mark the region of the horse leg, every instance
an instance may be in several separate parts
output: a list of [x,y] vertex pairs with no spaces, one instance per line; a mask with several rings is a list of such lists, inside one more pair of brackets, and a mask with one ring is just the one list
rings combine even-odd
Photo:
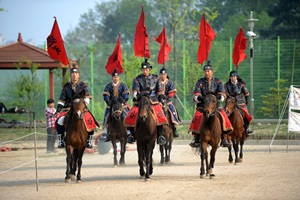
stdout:
[[240,143],[240,149],[239,162],[242,162],[243,156],[243,150],[244,140],[241,140]]
[[201,158],[200,174],[200,178],[204,178],[203,177],[205,173],[204,172],[204,161],[206,156],[205,154],[206,144],[203,143],[201,146],[200,150],[201,150],[200,158]]
[[164,164],[164,153],[165,145],[159,145],[161,158],[160,163],[161,165]]
[[111,140],[113,148],[113,152],[114,156],[113,161],[114,159],[114,167],[117,167],[118,163],[117,158],[117,149],[116,140],[117,139],[113,138]]
[[121,148],[120,151],[120,157],[121,155],[119,162],[120,165],[125,165],[125,159],[126,145],[125,139],[123,140],[121,140],[120,143]]
[[172,148],[172,144],[169,142],[168,141],[168,145],[166,149],[166,155],[165,162],[168,163],[170,162],[170,153]]
[[229,154],[229,158],[228,159],[229,163],[232,163],[233,161],[232,152],[232,148],[231,144],[228,148]]
[[238,162],[238,158],[239,146],[239,142],[236,140],[233,145],[235,153],[235,164],[239,163]]
[[210,157],[209,170],[209,174],[210,178],[213,178],[215,176],[214,172],[214,168],[215,156],[218,146],[216,145],[214,146],[212,146],[212,148],[210,152]]
[[138,144],[137,146],[138,146],[137,150],[138,152],[138,156],[139,172],[141,177],[143,177],[145,175],[144,166],[144,150],[142,146],[141,148]]
[[78,156],[76,159],[77,159],[78,167],[77,178],[76,183],[80,183],[82,182],[81,177],[81,173],[82,159],[85,148],[82,149],[84,150],[79,151]]
[[69,148],[66,148],[66,155],[67,153],[66,160],[66,165],[67,163],[66,170],[66,174],[65,181],[66,183],[70,183],[71,181],[70,173],[71,159],[72,155]]

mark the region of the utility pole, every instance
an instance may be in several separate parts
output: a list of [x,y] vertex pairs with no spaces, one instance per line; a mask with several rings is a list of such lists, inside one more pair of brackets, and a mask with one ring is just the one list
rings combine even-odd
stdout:
[[257,38],[256,37],[256,34],[253,32],[254,24],[255,21],[258,21],[258,19],[254,19],[253,17],[253,13],[251,10],[250,14],[250,18],[245,21],[248,21],[248,26],[250,30],[250,31],[247,32],[247,36],[249,37],[250,47],[250,77],[251,91],[250,96],[251,100],[250,105],[250,113],[254,120],[254,95],[253,78],[253,66],[254,50],[253,39]]

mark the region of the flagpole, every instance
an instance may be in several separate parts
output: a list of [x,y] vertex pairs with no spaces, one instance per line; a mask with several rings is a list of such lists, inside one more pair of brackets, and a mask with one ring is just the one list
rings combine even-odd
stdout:
[[165,58],[166,54],[165,50],[166,40],[165,35],[166,37],[165,30],[165,25],[163,29],[164,32],[163,37],[164,35],[163,49],[164,53],[163,60],[163,69],[165,66]]
[[208,48],[207,50],[208,43],[206,42],[208,42],[206,38],[207,37],[206,30],[206,25],[205,12],[204,13],[204,17],[203,15],[204,19],[204,29],[205,37],[205,41],[206,45],[205,43],[206,53],[206,60],[208,60]]
[[[146,58],[146,36],[145,38],[146,34],[146,31],[144,21],[143,21],[144,35],[144,46],[143,44],[144,50],[144,61]],[[144,10],[143,9],[144,7],[142,3],[142,13],[145,13],[143,12]],[[144,19],[145,21],[145,18]]]

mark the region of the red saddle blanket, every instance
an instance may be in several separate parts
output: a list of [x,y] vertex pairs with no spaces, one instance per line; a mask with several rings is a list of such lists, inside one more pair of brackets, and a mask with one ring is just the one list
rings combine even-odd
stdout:
[[[200,127],[203,116],[203,113],[197,110],[192,120],[189,128],[189,132],[199,133],[200,135]],[[228,133],[230,133],[233,129],[233,128],[230,121],[227,116],[224,110],[220,111],[222,112],[219,112],[222,119],[221,121],[222,131]]]
[[[93,116],[89,111],[88,111],[84,113],[84,121],[85,127],[88,133],[89,132],[94,131],[99,125],[98,123]],[[62,111],[56,120],[54,128],[56,129],[56,123],[60,117],[64,116],[69,112],[67,111],[63,111],[63,113]]]
[[[127,127],[135,127],[136,123],[136,121],[138,113],[138,106],[134,105],[129,112],[124,121],[124,125]],[[152,105],[152,107],[154,111],[157,123],[157,126],[161,125],[166,124],[168,123],[167,119],[163,111],[161,106],[158,104]]]

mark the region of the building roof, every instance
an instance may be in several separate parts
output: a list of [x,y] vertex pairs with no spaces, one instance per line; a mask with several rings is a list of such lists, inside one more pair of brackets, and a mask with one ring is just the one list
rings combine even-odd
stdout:
[[[34,63],[36,63],[39,65],[39,69],[52,69],[63,68],[67,68],[70,66],[66,66],[62,65],[59,61],[54,60],[49,56],[48,52],[38,47],[29,44],[24,42],[23,41],[21,33],[19,33],[17,42],[10,44],[6,46],[0,47],[0,70],[3,69],[17,69],[17,64],[20,60],[20,59],[24,58],[28,59]],[[27,69],[26,64],[25,64],[20,68],[23,69]]]

